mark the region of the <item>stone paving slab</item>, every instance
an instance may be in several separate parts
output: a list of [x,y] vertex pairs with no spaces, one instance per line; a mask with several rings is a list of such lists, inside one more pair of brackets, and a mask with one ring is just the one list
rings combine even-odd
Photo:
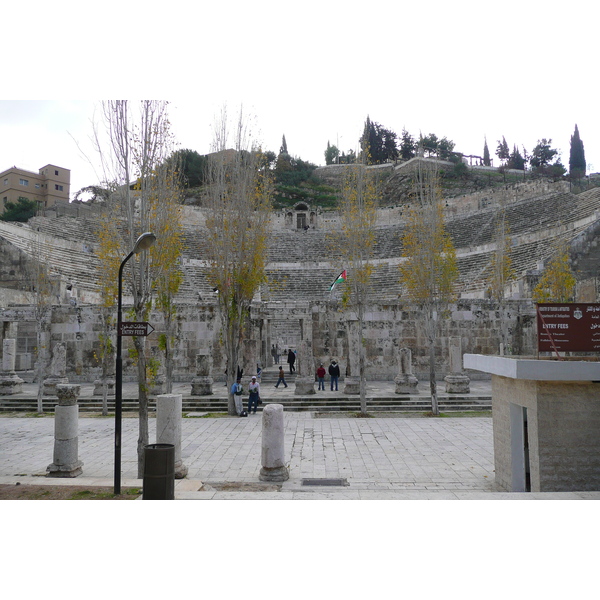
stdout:
[[[188,478],[176,481],[176,498],[181,499],[476,499],[516,499],[518,495],[495,492],[494,483],[492,422],[490,417],[410,418],[315,418],[309,413],[285,412],[285,455],[291,478],[280,485],[280,491],[248,491],[243,488],[250,483],[260,483],[262,418],[258,415],[243,419],[235,417],[182,419],[182,460],[188,468]],[[114,418],[79,417],[79,459],[83,461],[83,476],[72,479],[46,478],[46,467],[53,461],[54,417],[0,417],[0,483],[29,483],[53,485],[112,485],[114,476]],[[141,486],[142,480],[137,478],[138,419],[123,419],[122,456],[122,486]],[[302,479],[346,479],[349,486],[302,486]],[[563,499],[600,499],[600,491],[549,495]],[[222,483],[239,484],[239,489],[199,491],[203,484],[217,486]],[[151,444],[155,441],[156,424],[153,418],[149,423]],[[548,494],[521,494],[521,499],[549,498]]]

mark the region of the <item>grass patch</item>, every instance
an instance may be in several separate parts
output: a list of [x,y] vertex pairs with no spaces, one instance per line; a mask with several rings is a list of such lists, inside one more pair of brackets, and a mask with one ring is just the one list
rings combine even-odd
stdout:
[[222,418],[229,417],[228,413],[224,412],[210,412],[205,415],[197,416],[186,414],[183,415],[183,418],[189,419],[193,419],[216,418]]
[[[86,489],[80,490],[73,493],[70,498],[72,500],[98,500],[119,498],[119,495],[115,495],[114,492]],[[127,488],[122,490],[120,496],[139,496],[142,492],[142,488]]]

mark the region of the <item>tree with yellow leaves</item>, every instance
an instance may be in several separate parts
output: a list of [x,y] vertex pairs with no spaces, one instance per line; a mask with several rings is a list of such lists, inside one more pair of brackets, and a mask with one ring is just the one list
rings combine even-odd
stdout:
[[[107,305],[111,306],[109,298],[116,291],[109,287],[117,280],[119,267],[123,258],[131,252],[140,234],[149,231],[155,234],[157,242],[149,251],[137,255],[125,265],[124,289],[129,291],[132,299],[131,318],[139,323],[147,320],[155,293],[158,298],[158,308],[168,312],[165,322],[168,328],[174,306],[172,300],[181,279],[178,263],[181,246],[180,222],[178,218],[179,180],[172,161],[167,160],[172,154],[174,143],[170,130],[166,102],[145,100],[133,105],[125,100],[103,102],[103,115],[108,140],[105,144],[96,130],[96,141],[105,172],[105,181],[111,182],[112,195],[106,206],[105,228],[100,243],[100,252],[105,270],[101,277],[109,281],[105,292]],[[138,373],[139,418],[138,457],[138,477],[144,477],[144,448],[148,443],[148,418],[149,370],[145,351],[146,337],[134,336],[130,354],[136,361]],[[172,332],[166,331],[165,336],[170,337]]]
[[[510,242],[509,229],[506,219],[505,208],[503,205],[498,214],[498,219],[495,234],[495,249],[487,275],[488,291],[490,298],[496,301],[501,308],[505,308],[505,289],[508,283],[515,278],[515,273],[512,267],[512,261],[510,253]],[[508,334],[506,320],[502,318],[500,328],[500,335],[503,348],[508,348]]]
[[[266,282],[266,267],[267,247],[272,199],[272,183],[271,176],[261,157],[261,151],[250,138],[244,116],[241,110],[232,136],[230,135],[227,111],[224,107],[216,123],[212,152],[209,159],[206,206],[207,247],[209,266],[209,278],[216,291],[222,324],[224,349],[227,360],[227,386],[230,391],[240,365],[245,334],[244,325],[249,316],[250,303],[262,284]],[[233,395],[229,393],[228,412],[231,416],[237,414]]]
[[546,267],[537,285],[533,290],[532,297],[535,302],[547,303],[548,302],[568,302],[573,301],[576,283],[576,279],[569,264],[569,251],[566,244],[562,242]]
[[[372,258],[375,241],[376,210],[378,194],[375,180],[368,172],[365,164],[359,164],[349,168],[343,180],[338,206],[340,214],[340,233],[332,238],[332,253],[340,257],[340,267],[348,271],[342,300],[345,307],[356,311],[359,341],[358,346],[359,387],[361,412],[366,415],[366,382],[365,369],[366,365],[365,346],[363,338],[364,322],[364,314],[370,288],[370,281],[373,269]],[[350,341],[351,335],[350,328],[348,332]]]
[[409,211],[403,241],[403,261],[400,265],[400,282],[404,289],[407,298],[418,306],[424,315],[429,349],[430,381],[433,415],[439,415],[435,369],[435,344],[438,332],[440,317],[455,298],[455,284],[458,274],[455,248],[450,237],[445,228],[441,191],[438,179],[438,174],[434,166],[424,165],[419,161],[414,175],[413,190],[413,206]]

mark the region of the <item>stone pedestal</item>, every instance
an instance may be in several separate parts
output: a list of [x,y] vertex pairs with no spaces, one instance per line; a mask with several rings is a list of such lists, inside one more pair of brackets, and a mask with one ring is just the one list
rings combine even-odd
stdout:
[[459,394],[464,394],[470,392],[470,378],[465,375],[449,375],[444,378],[446,385],[446,393]]
[[470,392],[470,378],[463,372],[462,357],[461,338],[451,338],[450,343],[450,360],[451,374],[445,377],[444,379],[446,383],[446,393],[455,393],[457,394]]
[[5,339],[3,342],[3,351],[2,370],[0,373],[0,395],[11,395],[22,391],[23,380],[16,375],[15,371],[16,343],[16,339]]
[[260,481],[277,482],[282,482],[289,479],[289,472],[285,465],[284,444],[284,416],[283,405],[279,404],[270,404],[264,407],[262,414],[262,448],[261,459],[262,467],[259,476]]
[[295,395],[311,395],[316,393],[315,388],[315,381],[314,362],[312,354],[312,344],[306,340],[302,340],[298,347],[298,374],[295,380]]
[[400,373],[394,380],[396,385],[395,392],[397,394],[417,394],[418,379],[412,374],[412,354],[410,348],[402,348],[400,351]]
[[213,394],[212,386],[214,381],[212,377],[209,376],[210,372],[210,356],[207,354],[196,354],[196,376],[192,380],[191,396],[205,396]]
[[188,467],[183,464],[181,456],[181,436],[182,414],[182,394],[165,394],[157,396],[156,433],[156,439],[158,444],[172,444],[175,449],[175,479],[183,479],[188,473]]
[[350,395],[360,395],[360,377],[346,377],[344,380],[344,388],[343,393]]
[[150,396],[157,396],[163,394],[166,390],[166,381],[163,375],[158,375],[156,379],[150,384],[149,389]]
[[[104,386],[102,380],[95,380],[94,385],[93,396],[102,396],[103,394]],[[110,396],[115,396],[115,381],[111,379],[106,381],[107,395]]]
[[16,343],[16,339],[5,339],[3,342],[3,351],[2,370],[0,373],[0,395],[11,395],[22,391],[23,380],[16,375],[15,371]]
[[56,390],[58,384],[68,384],[68,379],[66,375],[66,345],[63,343],[58,343],[54,345],[50,371],[50,376],[44,380],[42,392],[43,394],[52,396],[57,395]]
[[78,459],[78,408],[77,401],[80,391],[80,385],[57,384],[56,389],[59,404],[55,408],[55,436],[53,462],[46,468],[48,477],[74,478],[82,474],[83,462]]

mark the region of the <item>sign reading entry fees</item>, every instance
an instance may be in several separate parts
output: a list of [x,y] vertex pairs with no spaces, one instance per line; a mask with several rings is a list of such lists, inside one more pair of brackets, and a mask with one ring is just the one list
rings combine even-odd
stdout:
[[542,352],[565,351],[592,352],[600,352],[600,304],[582,303],[566,303],[560,304],[538,303],[537,311],[538,350]]
[[153,326],[146,322],[122,322],[120,325],[120,329],[118,333],[119,336],[147,336],[154,331]]

